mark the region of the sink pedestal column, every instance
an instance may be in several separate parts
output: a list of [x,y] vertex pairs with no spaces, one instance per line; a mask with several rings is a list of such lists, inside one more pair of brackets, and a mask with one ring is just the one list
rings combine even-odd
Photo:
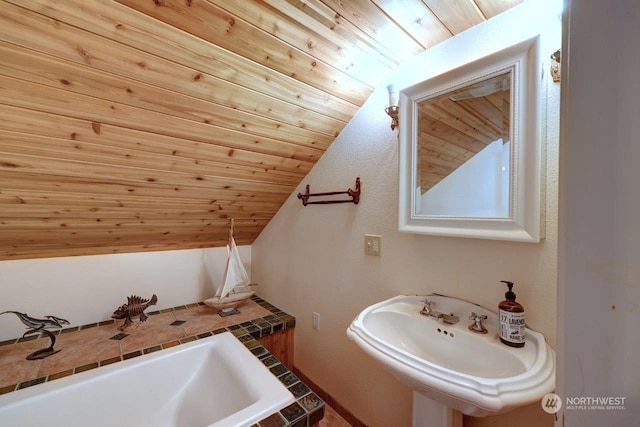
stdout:
[[459,412],[416,391],[413,391],[413,427],[462,427],[462,414]]

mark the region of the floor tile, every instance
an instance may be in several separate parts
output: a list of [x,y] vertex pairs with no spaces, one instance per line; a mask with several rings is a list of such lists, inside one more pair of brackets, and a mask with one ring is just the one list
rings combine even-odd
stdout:
[[324,417],[319,423],[319,427],[351,427],[351,424],[342,418],[334,409],[327,405],[326,404],[325,409]]

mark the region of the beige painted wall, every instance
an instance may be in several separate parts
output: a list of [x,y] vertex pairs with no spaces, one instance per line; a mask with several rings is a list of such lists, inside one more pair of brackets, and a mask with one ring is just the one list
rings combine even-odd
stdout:
[[[301,184],[299,192],[309,183],[312,192],[345,190],[353,186],[358,175],[362,181],[361,204],[320,205],[303,207],[295,191],[252,246],[253,278],[261,284],[260,295],[297,317],[295,357],[297,367],[366,424],[376,427],[411,426],[411,391],[384,371],[346,338],[346,328],[360,311],[369,305],[398,294],[425,294],[436,292],[466,299],[495,310],[505,294],[500,280],[514,280],[518,300],[525,306],[529,325],[545,334],[551,344],[555,345],[556,323],[558,127],[559,85],[547,82],[549,74],[544,72],[544,103],[548,117],[543,129],[547,139],[547,174],[546,239],[538,244],[401,234],[397,230],[398,170],[398,141],[384,112],[388,97],[383,84],[371,97]],[[544,30],[542,51],[543,69],[549,70],[548,56],[560,46],[560,21],[558,16],[545,11],[540,2],[528,2],[507,13],[426,52],[402,67],[389,80],[403,87],[518,41]],[[515,416],[519,426],[551,424],[553,419],[540,410],[539,404],[506,415],[482,420],[467,420],[467,425],[512,425]],[[382,257],[364,256],[364,234],[382,235]],[[311,328],[312,312],[320,313],[320,331]],[[547,28],[541,18],[551,22]]]

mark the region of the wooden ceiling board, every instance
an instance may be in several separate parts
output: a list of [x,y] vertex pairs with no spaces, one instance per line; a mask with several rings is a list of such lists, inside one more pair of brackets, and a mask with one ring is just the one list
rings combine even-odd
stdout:
[[422,0],[425,5],[436,15],[447,29],[454,35],[462,32],[485,21],[486,18],[474,0],[460,0],[456,1],[444,0]]
[[[247,22],[206,1],[195,1],[186,2],[179,0],[146,1],[134,0],[118,0],[119,2],[177,28],[187,31],[200,38],[261,65],[305,83],[311,86],[358,106],[371,94],[372,88],[282,41],[278,38],[251,25]],[[259,39],[259,43],[253,41]]]
[[5,42],[0,42],[0,56],[7,61],[1,72],[3,75],[19,79],[27,75],[32,82],[56,88],[62,88],[68,91],[129,105],[202,123],[223,123],[232,129],[260,136],[266,136],[294,144],[310,145],[326,150],[333,140],[333,136],[308,129],[302,129],[293,125],[258,116],[179,93],[110,74],[98,72],[92,69],[48,56],[38,55],[27,49],[8,46]]
[[[516,5],[522,0],[125,0],[0,0],[0,255],[0,260],[225,246],[231,217],[235,219],[237,244],[251,244],[383,79],[404,61],[463,30]],[[455,151],[436,138],[431,142],[442,163],[452,163]],[[481,124],[476,120],[463,125],[481,130]],[[440,165],[423,165],[436,170]],[[456,133],[462,130],[448,124]]]
[[[186,159],[194,163],[206,161],[220,161],[229,165],[234,164],[251,166],[257,164],[265,170],[281,171],[305,175],[312,167],[314,163],[275,155],[271,155],[238,149],[230,149],[223,146],[144,132],[106,124],[99,125],[95,122],[4,105],[0,105],[0,127],[13,132],[47,136],[67,140],[80,150],[84,148],[83,143],[92,143],[105,145],[129,157],[135,155],[129,151],[144,152],[146,156],[163,155],[178,159]],[[16,121],[14,117],[20,117],[20,121]]]
[[474,0],[478,7],[482,12],[484,16],[488,19],[493,17],[523,2],[525,0]]
[[382,10],[370,0],[322,0],[326,4],[337,12],[340,22],[345,21],[358,28],[363,32],[371,43],[387,55],[393,58],[399,63],[408,59],[423,51],[424,47],[411,37],[403,28],[399,26]]
[[[327,116],[341,118],[329,128],[315,129],[335,137],[358,107],[292,79],[274,73],[268,68],[251,63],[219,47],[150,18],[141,19],[129,9],[120,5],[114,10],[111,2],[95,4],[88,15],[76,13],[89,8],[89,3],[76,8],[71,2],[56,3],[55,9],[45,0],[34,0],[27,5],[37,10],[38,2],[43,2],[53,19],[29,13],[20,8],[10,9],[13,20],[0,18],[7,32],[6,39],[11,42],[70,61],[180,92],[232,108],[270,117],[305,128],[314,129],[314,124],[327,120]],[[321,115],[309,113],[310,107],[319,111]],[[27,38],[20,34],[35,33]],[[53,26],[56,37],[50,37]],[[275,109],[264,108],[274,104]],[[82,46],[75,41],[82,40]]]
[[[190,121],[177,117],[148,111],[135,107],[77,94],[61,89],[56,89],[6,77],[0,75],[0,88],[5,94],[5,102],[9,105],[30,109],[41,110],[50,113],[79,118],[92,121],[92,130],[96,133],[100,134],[102,123],[98,120],[107,120],[107,124],[161,134],[208,143],[214,142],[230,149],[242,149],[266,154],[279,155],[295,159],[313,162],[317,161],[324,152],[319,148],[288,143],[271,138],[257,136],[209,124]],[[91,108],[87,109],[88,104]]]
[[[48,192],[52,193],[51,200],[56,209],[63,209],[67,206],[61,204],[58,208],[57,200],[64,200],[67,194],[83,195],[89,197],[99,193],[119,201],[126,196],[139,197],[148,197],[169,202],[184,199],[199,200],[202,206],[220,204],[225,206],[230,205],[243,205],[247,202],[263,203],[268,206],[272,202],[282,204],[289,195],[277,193],[249,191],[241,191],[226,185],[221,188],[206,188],[194,186],[184,186],[170,185],[146,182],[145,183],[105,181],[100,181],[93,179],[71,179],[64,177],[30,173],[19,174],[1,169],[0,178],[7,187],[23,192],[33,191]],[[103,205],[97,205],[92,208],[99,208]],[[30,209],[26,205],[24,209]],[[250,217],[250,211],[246,216]]]
[[399,60],[390,54],[387,48],[381,45],[376,38],[371,36],[360,28],[352,24],[335,11],[326,6],[321,0],[307,0],[303,1],[293,0],[262,0],[280,10],[286,9],[288,4],[299,10],[303,15],[294,12],[290,15],[298,22],[304,22],[306,29],[301,37],[307,37],[312,32],[338,46],[340,53],[350,61],[350,68],[362,69],[366,73],[373,75],[380,75],[380,79],[386,75],[386,70],[391,71],[399,64]]
[[[107,195],[101,196],[66,195],[57,196],[55,202],[65,206],[60,209],[52,207],[51,195],[47,193],[34,191],[3,190],[0,194],[0,201],[3,205],[3,212],[9,217],[34,218],[50,218],[54,217],[68,219],[79,217],[97,220],[104,218],[125,218],[146,216],[150,218],[170,218],[178,216],[182,219],[210,217],[215,218],[221,218],[217,215],[235,215],[248,214],[253,218],[269,219],[278,209],[258,201],[245,201],[241,203],[219,200],[213,203],[182,198],[170,199],[128,195],[114,199]],[[27,210],[23,205],[29,205]]]
[[[243,16],[250,24],[283,41],[291,46],[356,79],[366,84],[371,90],[393,67],[380,67],[373,70],[359,62],[354,61],[348,50],[343,47],[351,40],[335,36],[336,32],[328,31],[328,27],[324,25],[318,26],[316,21],[294,6],[286,2],[278,1],[277,5],[270,5],[265,2],[230,2],[226,0],[214,0],[216,5],[234,15]],[[328,39],[325,35],[333,36]]]
[[380,8],[395,22],[425,49],[435,45],[451,37],[452,34],[441,21],[425,4],[420,1],[375,0],[376,5]]

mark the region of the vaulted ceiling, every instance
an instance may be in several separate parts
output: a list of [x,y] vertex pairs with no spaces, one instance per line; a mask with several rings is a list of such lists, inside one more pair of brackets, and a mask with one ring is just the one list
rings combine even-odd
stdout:
[[0,0],[0,260],[222,246],[227,243],[229,220],[235,218],[237,244],[251,244],[288,197],[384,77],[405,60],[524,1],[520,0],[173,0]]

